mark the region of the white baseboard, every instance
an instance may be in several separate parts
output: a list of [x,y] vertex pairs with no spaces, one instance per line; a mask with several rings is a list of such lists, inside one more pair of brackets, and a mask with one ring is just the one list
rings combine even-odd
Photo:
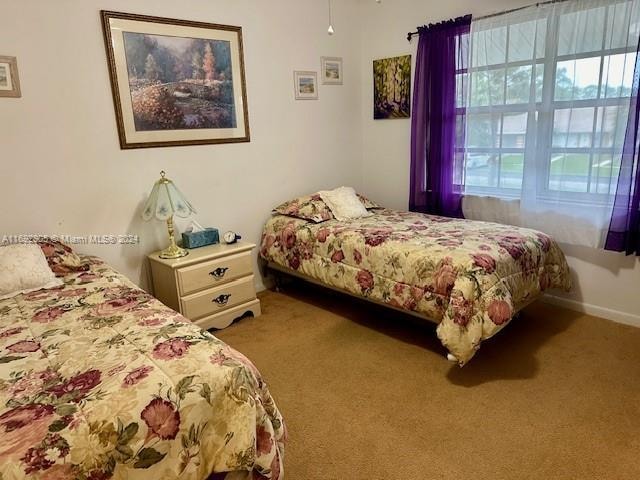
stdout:
[[542,297],[542,301],[572,310],[607,319],[619,323],[633,326],[640,327],[640,315],[630,313],[585,303],[570,299],[547,294]]

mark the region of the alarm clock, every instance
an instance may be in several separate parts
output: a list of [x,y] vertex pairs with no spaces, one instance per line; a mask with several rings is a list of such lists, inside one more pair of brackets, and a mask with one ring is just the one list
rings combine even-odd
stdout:
[[233,244],[237,242],[237,241],[241,239],[241,236],[232,231],[228,231],[224,233],[223,237],[223,241],[227,244]]

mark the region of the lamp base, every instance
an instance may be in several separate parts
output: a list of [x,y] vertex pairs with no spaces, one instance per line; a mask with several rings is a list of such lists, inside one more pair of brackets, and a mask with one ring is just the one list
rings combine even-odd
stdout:
[[163,259],[175,259],[183,257],[189,254],[187,250],[180,247],[174,244],[173,244],[168,247],[160,252],[159,257]]

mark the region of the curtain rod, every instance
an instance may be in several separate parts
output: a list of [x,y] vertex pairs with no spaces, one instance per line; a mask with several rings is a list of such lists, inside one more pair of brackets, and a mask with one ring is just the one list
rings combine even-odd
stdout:
[[[534,6],[541,6],[556,3],[561,3],[570,0],[548,0],[546,1],[537,3],[502,11],[489,14],[478,17],[474,17],[473,20],[481,20],[505,14],[516,12]],[[413,36],[419,34],[419,29],[427,27],[426,26],[418,27],[418,31],[412,32],[407,33],[407,39],[410,43]]]

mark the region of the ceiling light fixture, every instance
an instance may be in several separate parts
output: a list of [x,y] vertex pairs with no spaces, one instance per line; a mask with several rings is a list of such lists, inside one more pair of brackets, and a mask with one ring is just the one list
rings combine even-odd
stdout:
[[328,35],[332,36],[335,32],[335,31],[332,24],[332,17],[331,0],[328,0],[329,14],[329,20]]

